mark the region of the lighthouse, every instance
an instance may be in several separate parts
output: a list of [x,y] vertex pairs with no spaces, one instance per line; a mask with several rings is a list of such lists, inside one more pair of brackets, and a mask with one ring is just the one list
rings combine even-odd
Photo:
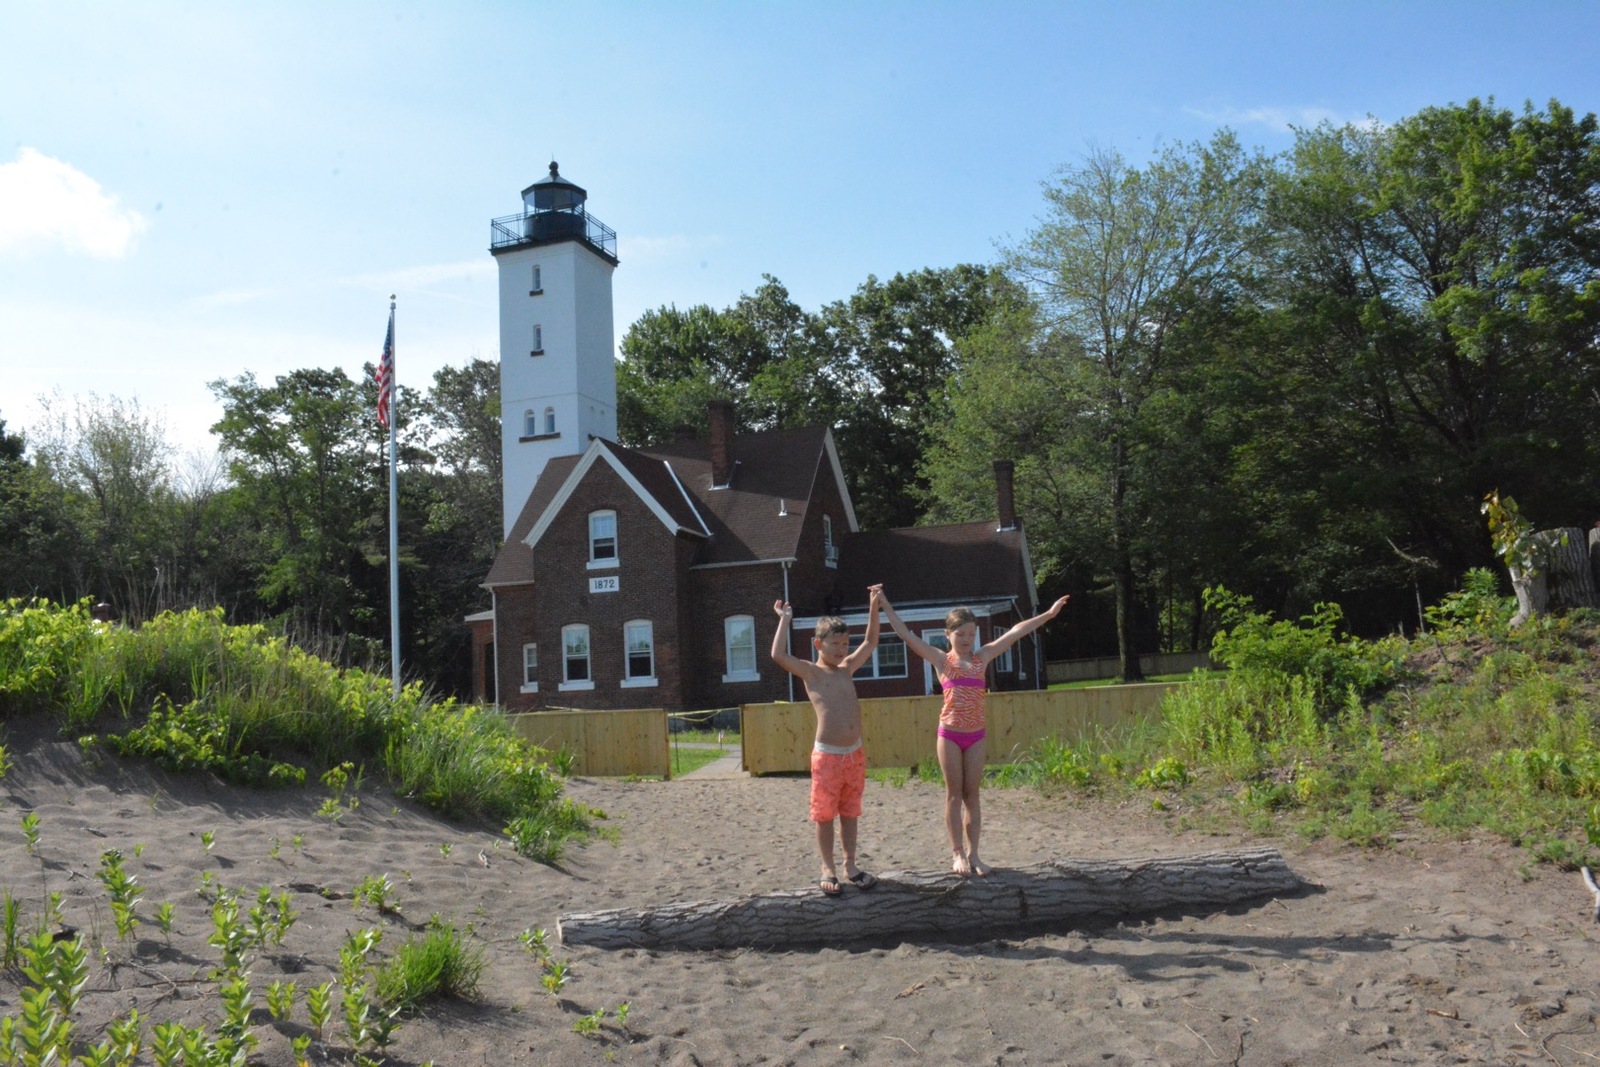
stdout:
[[500,332],[500,380],[503,477],[503,536],[507,536],[547,462],[558,456],[582,454],[594,437],[616,440],[617,431],[611,275],[618,263],[615,232],[587,212],[585,190],[560,175],[557,162],[549,164],[549,174],[522,191],[523,212],[491,221],[491,252],[498,264]]

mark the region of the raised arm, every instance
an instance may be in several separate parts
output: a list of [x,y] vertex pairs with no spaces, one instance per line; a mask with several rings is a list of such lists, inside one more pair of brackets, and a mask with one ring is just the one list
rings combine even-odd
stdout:
[[1040,614],[1017,623],[991,642],[981,646],[978,655],[985,664],[991,662],[1022,638],[1033,632],[1058,615],[1071,598],[1063,595],[1050,608]]
[[869,603],[867,627],[863,641],[846,659],[845,666],[852,674],[870,659],[879,640],[880,626],[879,618],[881,591],[881,585],[869,586]]
[[879,600],[881,607],[893,630],[914,653],[942,670],[945,660],[945,652],[930,644],[910,631],[880,588]]
[[780,600],[774,602],[774,610],[778,617],[778,622],[770,653],[775,663],[792,673],[803,677],[811,667],[810,661],[801,659],[788,652],[790,630],[792,622],[792,607],[787,603]]

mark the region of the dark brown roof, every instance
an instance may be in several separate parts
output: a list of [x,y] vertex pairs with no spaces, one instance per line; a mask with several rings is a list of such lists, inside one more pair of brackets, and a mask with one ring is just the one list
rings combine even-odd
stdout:
[[[855,534],[841,546],[839,589],[860,590],[880,583],[896,608],[919,604],[957,604],[1005,599],[1030,592],[1032,579],[1023,532],[1019,529],[999,531],[994,520],[968,523],[904,528]],[[1025,614],[1034,612],[1030,599],[1019,606]]]
[[687,440],[640,450],[647,456],[667,461],[693,499],[712,536],[702,547],[694,563],[704,565],[793,558],[805,510],[816,478],[830,460],[826,450],[828,432],[820,427],[735,435],[729,448],[736,465],[727,488],[711,489],[710,443],[705,440]]
[[[817,474],[833,462],[827,451],[828,432],[823,428],[805,428],[734,436],[730,450],[736,465],[728,487],[711,489],[710,444],[705,440],[688,440],[645,450],[633,450],[599,439],[594,446],[608,454],[677,525],[697,534],[710,533],[694,560],[697,565],[794,558],[802,520]],[[530,582],[534,579],[533,551],[525,542],[583,457],[567,456],[552,460],[541,474],[484,581],[486,587]]]

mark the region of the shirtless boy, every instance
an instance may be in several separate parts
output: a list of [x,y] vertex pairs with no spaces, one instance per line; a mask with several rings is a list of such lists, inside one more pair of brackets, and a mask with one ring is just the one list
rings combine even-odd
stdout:
[[834,858],[834,818],[838,819],[845,866],[845,879],[863,891],[875,887],[878,879],[856,866],[857,836],[865,777],[865,758],[861,740],[861,712],[853,680],[854,673],[870,659],[878,641],[880,585],[870,588],[869,615],[864,641],[854,652],[850,651],[848,628],[842,619],[830,616],[819,619],[812,642],[817,660],[804,660],[787,652],[793,613],[788,603],[778,600],[773,606],[779,620],[771,651],[773,661],[801,679],[818,719],[811,762],[810,817],[816,827],[816,841],[821,863],[821,891],[830,898],[842,895],[842,888]]

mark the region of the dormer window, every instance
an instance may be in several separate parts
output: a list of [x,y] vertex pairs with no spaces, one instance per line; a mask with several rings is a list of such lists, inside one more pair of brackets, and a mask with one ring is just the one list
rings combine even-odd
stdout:
[[616,516],[614,511],[599,511],[589,514],[589,568],[615,567],[618,563]]
[[825,566],[836,569],[838,561],[838,550],[833,540],[833,532],[831,516],[824,514],[822,518],[823,536],[823,553]]

